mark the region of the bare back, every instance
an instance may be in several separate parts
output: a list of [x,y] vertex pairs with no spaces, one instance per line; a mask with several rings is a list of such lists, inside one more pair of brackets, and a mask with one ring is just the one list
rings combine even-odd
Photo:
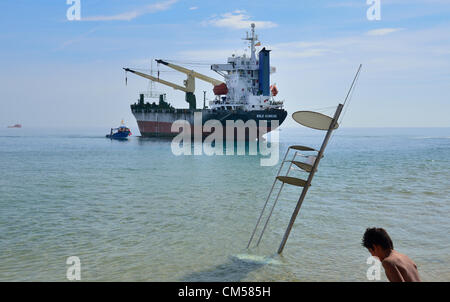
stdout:
[[392,282],[421,282],[416,264],[407,256],[403,254],[399,253],[394,250],[393,249],[389,256],[382,260],[382,264],[385,270],[388,279]]

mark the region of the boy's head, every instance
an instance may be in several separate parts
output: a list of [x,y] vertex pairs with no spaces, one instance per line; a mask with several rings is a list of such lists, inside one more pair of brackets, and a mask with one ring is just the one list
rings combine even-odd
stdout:
[[372,256],[376,256],[382,260],[385,257],[386,253],[394,249],[392,240],[386,231],[382,228],[367,228],[364,234],[362,241],[362,245],[368,249]]

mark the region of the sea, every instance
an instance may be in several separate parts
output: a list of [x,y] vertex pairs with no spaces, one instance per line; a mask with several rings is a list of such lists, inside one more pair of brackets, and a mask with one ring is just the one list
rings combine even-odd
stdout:
[[[276,253],[301,192],[301,188],[287,185],[283,188],[259,246],[254,241],[248,250],[247,245],[288,146],[301,145],[319,148],[325,133],[300,127],[282,129],[279,133],[279,158],[274,166],[261,166],[263,154],[227,155],[174,155],[170,140],[140,138],[137,129],[127,141],[117,141],[104,138],[110,129],[25,129],[0,129],[0,281],[67,281],[74,264],[78,265],[81,281],[361,281],[374,282],[387,280],[382,270],[379,278],[370,278],[370,255],[360,242],[367,227],[383,227],[390,234],[396,250],[409,256],[416,264],[423,281],[450,281],[450,128],[343,128],[335,131],[327,147],[282,254]],[[306,180],[307,173],[292,168],[283,172]],[[268,206],[269,211],[280,185],[277,183]]]

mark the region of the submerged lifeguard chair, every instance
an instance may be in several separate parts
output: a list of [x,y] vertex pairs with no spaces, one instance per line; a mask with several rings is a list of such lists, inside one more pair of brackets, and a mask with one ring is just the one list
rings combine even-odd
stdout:
[[[333,117],[330,117],[321,113],[309,111],[298,111],[292,114],[292,118],[298,123],[309,128],[327,131],[321,146],[319,150],[310,147],[299,145],[289,146],[286,152],[272,186],[247,246],[249,248],[263,216],[265,212],[271,196],[277,182],[282,182],[279,189],[274,202],[271,208],[256,245],[259,246],[260,243],[277,202],[281,192],[285,184],[303,188],[278,250],[278,254],[282,253],[292,228],[309,188],[320,161],[323,156],[326,147],[333,131],[339,127],[338,121],[344,106],[347,101],[359,75],[362,65],[360,65],[343,104],[338,105]],[[300,178],[289,176],[293,164],[308,174],[307,180]],[[289,167],[285,175],[281,176],[280,174],[285,163],[289,163]],[[292,149],[294,154],[291,160],[285,160]],[[303,161],[297,159],[298,156],[303,157]],[[306,152],[306,154],[300,153],[301,152]]]

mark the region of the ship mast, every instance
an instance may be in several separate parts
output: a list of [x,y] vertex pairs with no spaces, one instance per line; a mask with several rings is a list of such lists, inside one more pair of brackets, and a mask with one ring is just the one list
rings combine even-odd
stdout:
[[243,40],[251,41],[250,42],[251,56],[251,60],[252,62],[256,62],[256,58],[255,51],[256,53],[255,41],[259,40],[257,35],[255,35],[255,23],[252,23],[251,26],[251,35],[250,37],[247,31],[246,38],[243,38]]

